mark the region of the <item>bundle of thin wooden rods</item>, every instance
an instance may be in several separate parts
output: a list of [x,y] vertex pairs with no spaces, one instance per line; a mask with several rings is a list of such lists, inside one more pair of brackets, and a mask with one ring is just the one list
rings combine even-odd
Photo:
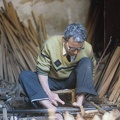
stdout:
[[119,45],[114,49],[112,50],[114,51],[105,56],[100,65],[104,64],[104,67],[98,71],[95,77],[95,87],[98,93],[100,98],[104,98],[106,95],[106,99],[107,97],[109,101],[115,104],[116,102],[116,104],[120,104],[120,47]]
[[16,11],[15,10],[13,6],[12,2],[8,2],[7,4],[6,0],[3,0],[4,6],[4,8],[1,7],[0,16],[0,75],[2,78],[11,82],[18,82],[18,77],[21,71],[24,70],[30,70],[35,71],[36,60],[39,53],[42,42],[47,38],[46,31],[44,23],[43,14],[42,16],[41,14],[39,19],[37,19],[33,11],[32,12],[33,17],[35,22],[36,28],[36,30],[34,27],[30,19],[28,21],[28,26],[27,26],[21,21],[20,21]]

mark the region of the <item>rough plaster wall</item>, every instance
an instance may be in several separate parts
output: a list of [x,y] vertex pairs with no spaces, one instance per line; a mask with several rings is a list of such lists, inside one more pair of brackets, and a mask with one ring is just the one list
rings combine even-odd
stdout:
[[[46,27],[47,31],[47,33],[49,36],[57,34],[63,34],[63,32],[65,28],[68,24],[73,22],[78,23],[82,23],[84,26],[87,15],[90,4],[90,0],[6,0],[7,2],[12,1],[13,5],[16,10],[21,21],[25,21],[23,22],[27,23],[26,21],[29,17],[32,21],[31,13],[32,9],[37,17],[42,13],[44,17]],[[2,3],[4,2],[0,1],[0,5],[4,4]]]

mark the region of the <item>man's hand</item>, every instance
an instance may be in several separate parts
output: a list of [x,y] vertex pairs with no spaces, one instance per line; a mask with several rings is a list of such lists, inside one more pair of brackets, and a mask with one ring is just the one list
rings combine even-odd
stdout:
[[64,105],[66,103],[60,99],[58,95],[59,94],[53,93],[55,92],[50,92],[48,95],[50,102],[56,106],[58,106],[58,103],[60,103]]

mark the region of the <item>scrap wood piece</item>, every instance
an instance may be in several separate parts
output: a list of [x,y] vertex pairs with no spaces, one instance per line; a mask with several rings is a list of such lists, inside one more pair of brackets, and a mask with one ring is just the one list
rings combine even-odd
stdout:
[[91,100],[85,100],[88,102],[92,105],[100,112],[101,112],[103,115],[106,111],[103,109],[98,105],[93,102],[89,101]]
[[116,64],[115,65],[109,75],[107,79],[106,80],[106,81],[102,87],[101,88],[99,92],[99,97],[102,98],[105,94],[111,82],[115,72],[117,68],[119,63],[120,63],[120,56],[117,60]]

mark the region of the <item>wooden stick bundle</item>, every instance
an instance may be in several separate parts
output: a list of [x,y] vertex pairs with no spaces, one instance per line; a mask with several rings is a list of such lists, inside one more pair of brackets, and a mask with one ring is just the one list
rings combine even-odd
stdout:
[[[0,40],[0,59],[1,57],[0,66],[0,75],[2,78],[7,80],[11,82],[18,82],[18,78],[19,74],[22,70],[26,69],[30,70],[35,71],[36,60],[38,55],[40,51],[40,46],[42,42],[39,38],[37,33],[38,33],[37,29],[35,29],[30,19],[28,21],[28,27],[22,22],[20,21],[16,11],[15,10],[13,5],[12,2],[8,2],[7,4],[6,0],[3,0],[4,6],[0,12],[0,31],[1,35]],[[44,35],[46,38],[46,33],[44,20],[42,17],[42,25],[44,29],[43,33],[41,30],[41,34],[45,34]],[[39,22],[36,17],[34,13],[34,18],[36,19],[36,23],[38,23]],[[35,27],[38,28],[39,26]]]

